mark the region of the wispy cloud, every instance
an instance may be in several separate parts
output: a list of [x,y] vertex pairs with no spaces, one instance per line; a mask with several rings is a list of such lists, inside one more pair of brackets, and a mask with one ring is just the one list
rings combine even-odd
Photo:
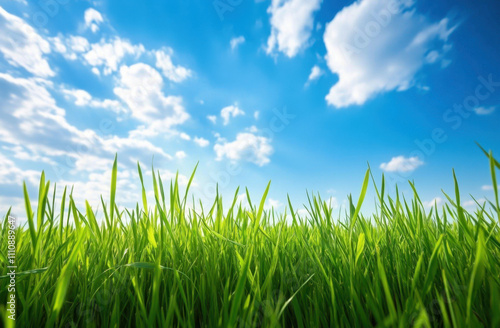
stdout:
[[496,109],[496,107],[495,106],[492,106],[488,107],[478,107],[474,108],[474,112],[478,115],[488,115],[493,113]]
[[315,65],[312,68],[307,80],[306,85],[307,86],[313,81],[319,79],[324,73],[319,66]]
[[235,105],[232,105],[225,107],[221,110],[220,114],[223,120],[223,125],[228,125],[231,117],[233,118],[239,116],[245,115],[245,112],[239,108]]
[[234,50],[236,49],[245,42],[245,37],[243,36],[237,36],[239,37],[232,38],[230,41],[231,50],[235,51]]

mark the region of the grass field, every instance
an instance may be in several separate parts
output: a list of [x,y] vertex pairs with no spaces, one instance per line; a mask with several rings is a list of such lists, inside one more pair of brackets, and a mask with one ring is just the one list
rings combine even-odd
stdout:
[[[307,216],[301,218],[293,211],[297,208],[289,202],[286,212],[282,214],[265,211],[264,204],[268,190],[246,210],[234,201],[230,208],[223,209],[221,196],[216,198],[211,208],[188,207],[187,191],[180,192],[177,183],[163,184],[160,176],[153,174],[155,204],[147,203],[145,189],[137,207],[124,211],[118,210],[115,199],[117,164],[115,159],[110,187],[110,199],[78,209],[67,188],[62,199],[56,200],[50,184],[41,177],[37,210],[34,214],[25,186],[25,197],[28,225],[17,228],[16,282],[17,326],[82,327],[172,326],[185,327],[252,327],[256,326],[309,327],[435,327],[500,327],[500,215],[496,173],[500,166],[487,152],[496,199],[479,204],[473,213],[466,212],[461,206],[458,184],[445,205],[426,212],[415,190],[413,199],[386,196],[383,177],[378,186],[368,170],[363,182],[360,200],[350,200],[350,208],[340,217],[318,196],[310,196]],[[6,326],[13,326],[5,307],[8,294],[6,277],[8,212],[2,224],[1,257],[1,315]],[[368,184],[377,188],[378,212],[368,217],[361,215],[360,210]],[[96,205],[103,207],[104,220],[97,220]],[[138,167],[138,179],[142,180],[142,172]]]

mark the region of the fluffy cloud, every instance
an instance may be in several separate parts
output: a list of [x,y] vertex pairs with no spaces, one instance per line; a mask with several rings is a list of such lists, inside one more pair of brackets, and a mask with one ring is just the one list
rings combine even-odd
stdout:
[[214,124],[215,124],[217,120],[217,116],[213,115],[208,115],[207,118],[209,120]]
[[[114,154],[119,153],[118,197],[121,203],[133,204],[140,195],[137,184],[136,165],[137,161],[151,162],[151,156],[155,155],[155,164],[162,165],[173,157],[150,141],[137,136],[147,136],[168,130],[171,126],[182,123],[189,117],[182,104],[182,98],[164,95],[162,75],[149,65],[141,64],[129,66],[120,66],[127,56],[137,58],[147,52],[142,45],[135,45],[118,37],[92,44],[86,39],[79,36],[58,34],[54,37],[42,37],[22,19],[8,13],[0,7],[0,52],[8,65],[25,69],[30,77],[21,78],[14,74],[0,72],[0,152],[0,201],[8,200],[8,204],[22,204],[20,197],[10,197],[22,194],[19,184],[25,179],[31,192],[38,182],[40,171],[44,169],[48,178],[57,180],[58,186],[75,185],[74,198],[81,206],[85,198],[95,205],[99,203],[99,194],[109,194],[110,171]],[[93,72],[108,74],[119,71],[113,78],[115,95],[114,99],[97,99],[87,91],[56,83],[48,79],[55,75],[45,57],[52,51],[60,54],[66,59],[90,65]],[[75,124],[73,115],[67,115],[67,111],[55,96],[62,94],[77,107],[100,108],[117,112],[130,112],[133,123],[143,124],[135,130],[117,130],[116,122],[99,113],[91,123],[81,121]],[[174,66],[173,79],[179,79],[186,74]],[[95,16],[86,22],[98,23],[100,19]],[[182,150],[174,155],[179,158],[186,156]],[[117,132],[130,133],[127,137],[119,136]],[[36,167],[36,171],[25,168]],[[148,52],[148,60],[153,52]]]
[[37,76],[44,77],[50,77],[55,75],[48,62],[44,56],[51,52],[50,43],[39,35],[35,30],[22,19],[7,12],[1,6],[0,8],[0,40],[0,51],[4,57],[11,65],[24,68],[29,72]]
[[413,0],[360,0],[342,9],[326,27],[324,35],[324,40],[327,51],[326,57],[328,66],[332,72],[338,74],[339,80],[331,89],[326,97],[327,103],[340,108],[355,104],[360,105],[377,94],[393,90],[402,91],[411,87],[414,83],[416,73],[426,64],[435,63],[441,59],[442,66],[446,66],[450,62],[443,59],[443,54],[452,47],[447,41],[450,34],[454,28],[448,27],[449,21],[445,18],[438,22],[432,23],[424,16],[416,12]]
[[129,41],[116,37],[112,41],[107,41],[103,39],[98,43],[92,44],[89,51],[84,54],[83,56],[87,63],[95,68],[103,67],[103,71],[106,76],[117,70],[119,64],[126,55],[131,55],[137,57],[144,53],[145,49],[143,45],[132,45]]
[[103,22],[103,18],[100,12],[99,12],[93,8],[90,8],[86,10],[84,14],[85,28],[87,28],[91,29],[91,31],[95,33],[99,30],[99,25]]
[[134,132],[134,136],[152,136],[156,135],[162,131],[167,132],[172,126],[180,124],[186,121],[189,117],[182,104],[182,98],[175,96],[165,96],[162,90],[163,86],[163,79],[158,71],[146,64],[142,63],[138,63],[131,66],[122,66],[120,69],[120,75],[119,86],[114,89],[114,93],[127,104],[132,113],[133,117],[146,124],[146,125]]
[[[56,176],[61,176],[76,168],[90,167],[89,162],[79,166],[78,162],[92,156],[111,158],[116,152],[125,157],[140,157],[150,158],[151,154],[156,154],[160,160],[172,158],[160,148],[155,146],[148,141],[132,138],[121,138],[117,136],[105,137],[106,131],[98,131],[104,135],[99,135],[96,131],[88,129],[82,130],[69,123],[66,118],[66,111],[57,105],[55,100],[48,90],[53,85],[45,80],[16,78],[6,74],[0,73],[0,97],[3,102],[0,108],[0,141],[22,158],[43,158],[41,162],[50,163]],[[93,159],[90,163],[99,163]]]
[[229,142],[221,140],[213,147],[216,154],[216,160],[220,161],[224,158],[234,161],[238,161],[242,160],[254,163],[260,166],[267,165],[270,161],[270,156],[273,152],[273,148],[270,143],[270,139],[247,132],[237,134],[236,140]]
[[413,157],[407,158],[403,156],[398,156],[393,158],[387,163],[382,163],[380,166],[381,169],[387,172],[408,172],[413,171],[425,163],[417,157]]
[[189,140],[187,141],[191,140],[191,137],[187,134],[183,132],[182,131],[179,135],[180,138],[184,140]]
[[178,151],[175,153],[175,157],[179,159],[183,159],[188,156],[187,155],[184,151],[183,151]]
[[161,70],[164,76],[170,80],[174,82],[181,82],[191,76],[192,74],[191,70],[181,66],[175,66],[172,62],[171,57],[173,54],[173,50],[169,48],[164,48],[166,49],[159,50],[155,52],[156,60],[156,67]]
[[267,12],[271,15],[270,21],[271,25],[271,34],[268,39],[266,52],[270,55],[276,51],[282,52],[289,57],[294,57],[298,52],[307,47],[310,36],[314,26],[314,21],[313,14],[320,8],[321,0],[273,0]]
[[239,37],[232,38],[230,41],[230,45],[232,50],[235,50],[237,47],[245,42],[245,37],[243,36],[237,36]]
[[201,147],[205,147],[209,145],[211,143],[208,140],[201,137],[196,137],[195,136],[194,141],[197,145]]
[[246,113],[235,105],[231,105],[223,108],[220,114],[223,119],[223,123],[224,125],[228,125],[231,117],[235,117],[240,116],[245,114]]

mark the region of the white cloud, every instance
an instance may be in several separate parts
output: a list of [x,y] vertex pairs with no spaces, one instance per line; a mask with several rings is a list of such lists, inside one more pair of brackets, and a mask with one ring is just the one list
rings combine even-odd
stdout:
[[201,137],[196,137],[195,136],[194,141],[197,145],[201,147],[205,147],[209,145],[211,143],[208,140]]
[[283,203],[278,200],[276,200],[271,198],[270,197],[266,203],[265,208],[267,210],[272,210],[272,209],[276,210],[282,207],[283,207]]
[[83,37],[79,36],[69,36],[67,40],[68,46],[69,44],[70,49],[77,53],[80,53],[88,51],[90,46],[88,40]]
[[307,81],[307,84],[317,79],[323,75],[324,73],[319,66],[316,65],[312,67],[310,74]]
[[230,41],[230,45],[232,50],[235,50],[237,47],[245,42],[245,37],[243,36],[237,36],[239,37],[232,38]]
[[126,158],[131,156],[151,158],[151,154],[156,154],[158,159],[170,159],[169,155],[160,148],[155,146],[148,141],[135,138],[121,138],[117,136],[102,136],[89,129],[81,130],[67,121],[65,110],[57,105],[55,100],[47,89],[53,87],[51,83],[38,79],[30,79],[16,78],[6,74],[0,73],[0,89],[3,95],[0,110],[0,141],[13,151],[16,158],[25,158],[40,159],[37,167],[43,167],[41,163],[48,163],[51,172],[59,178],[77,168],[75,175],[83,168],[98,167],[89,165],[92,163],[96,164],[98,160],[89,160],[83,165],[77,164],[90,156],[98,158],[111,158],[117,151],[122,156]]
[[420,166],[425,163],[417,157],[413,157],[407,158],[403,156],[393,157],[388,163],[382,163],[380,166],[381,169],[387,172],[408,172],[413,171]]
[[122,113],[126,112],[122,105],[119,101],[115,100],[108,99],[102,100],[94,99],[87,91],[79,89],[63,89],[63,93],[65,94],[67,98],[73,98],[76,106],[96,108],[100,108],[112,111],[116,113]]
[[304,218],[308,216],[309,214],[308,210],[304,208],[301,208],[297,210],[297,215],[298,213],[299,217]]
[[116,37],[110,41],[106,41],[103,39],[98,43],[93,44],[90,46],[90,50],[83,55],[86,62],[95,68],[103,67],[103,74],[108,75],[117,70],[119,64],[126,55],[131,55],[138,57],[146,51],[143,45],[132,45],[129,41],[118,38],[120,37]]
[[270,55],[276,51],[282,52],[289,57],[294,57],[300,51],[307,47],[314,24],[314,19],[313,15],[320,7],[322,0],[273,0],[267,12],[271,15],[270,21],[271,25],[271,34],[268,39],[266,52]]
[[445,203],[441,197],[436,197],[430,201],[423,201],[423,206],[428,209],[429,209],[437,205],[439,207]]
[[9,13],[0,6],[0,51],[4,57],[11,65],[24,68],[29,72],[37,76],[44,77],[50,77],[55,75],[48,62],[44,56],[51,52],[50,43],[39,35],[35,30],[22,19]]
[[217,156],[216,160],[220,161],[225,157],[230,160],[235,161],[243,160],[254,163],[260,166],[267,165],[270,161],[269,157],[273,152],[273,148],[270,143],[270,139],[250,133],[245,132],[237,134],[236,140],[231,142],[221,141],[214,146],[214,150]]
[[[484,185],[480,188],[485,191],[489,191],[493,190],[493,186],[491,185]],[[500,185],[498,185],[498,189],[500,189]]]
[[80,106],[84,106],[88,105],[91,101],[92,97],[87,91],[79,89],[66,89],[62,92],[67,96],[73,97],[75,105]]
[[242,208],[248,208],[250,207],[248,201],[246,193],[242,193],[237,196],[237,200],[236,203],[237,205],[241,205]]
[[254,119],[257,120],[258,120],[260,116],[260,112],[259,111],[255,111],[254,114]]
[[175,66],[172,62],[171,56],[173,55],[173,50],[169,48],[165,48],[155,52],[156,60],[156,67],[160,69],[165,77],[174,82],[181,82],[186,79],[192,75],[192,71],[184,67],[180,66]]
[[333,209],[338,209],[339,207],[339,203],[337,198],[332,196],[333,197],[331,197],[327,200],[326,201],[327,204]]
[[223,119],[223,123],[224,125],[228,125],[231,117],[235,117],[240,116],[245,114],[244,111],[239,108],[235,105],[231,105],[223,108],[220,114]]
[[172,126],[180,124],[186,121],[189,117],[182,104],[182,98],[177,96],[165,96],[162,90],[163,86],[163,80],[160,74],[152,67],[143,63],[139,63],[131,66],[121,66],[120,73],[119,86],[114,88],[114,93],[127,104],[131,111],[133,117],[146,124],[146,125],[134,131],[133,135],[138,136],[154,136],[161,132],[167,132]]
[[207,118],[209,120],[214,124],[215,124],[217,120],[217,116],[213,115],[208,115]]
[[[477,203],[473,200],[469,200],[462,203],[461,204],[462,207],[470,207],[470,208],[478,206],[477,205]],[[477,202],[482,205],[486,200],[487,199],[481,198],[476,200],[478,201]]]
[[103,18],[100,12],[99,12],[93,8],[90,8],[86,10],[84,14],[85,28],[90,28],[92,32],[96,33],[99,29],[99,25],[103,22]]
[[179,159],[183,159],[188,156],[187,155],[184,151],[183,151],[178,151],[175,153],[175,157]]
[[17,167],[14,162],[0,152],[0,180],[3,185],[8,184],[21,185],[25,180],[33,185],[37,185],[39,178],[41,173],[37,171],[33,170],[23,170]]
[[179,135],[181,139],[185,140],[189,140],[187,141],[191,140],[191,137],[187,134],[183,132],[182,131]]
[[445,18],[436,23],[432,23],[424,16],[416,12],[413,0],[360,0],[342,9],[326,27],[324,35],[324,40],[327,51],[326,58],[328,66],[332,72],[338,74],[339,80],[330,90],[326,98],[328,104],[341,108],[356,104],[361,105],[378,94],[394,90],[401,91],[408,89],[415,83],[415,76],[423,65],[432,63],[442,58],[442,66],[446,66],[443,56],[451,47],[447,42],[448,37],[455,27],[448,28],[449,20]]
[[478,107],[474,108],[474,112],[478,115],[488,115],[493,113],[496,109],[495,105],[490,107]]

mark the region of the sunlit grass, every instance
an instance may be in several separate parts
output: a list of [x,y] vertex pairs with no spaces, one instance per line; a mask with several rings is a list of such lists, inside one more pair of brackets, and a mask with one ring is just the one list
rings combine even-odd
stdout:
[[[269,186],[260,200],[245,209],[234,199],[230,208],[224,210],[221,196],[217,196],[211,208],[188,204],[188,192],[192,177],[185,191],[181,193],[176,180],[165,186],[160,176],[153,173],[154,204],[148,204],[141,169],[137,167],[144,195],[135,208],[121,211],[115,203],[117,160],[112,170],[110,199],[78,209],[68,189],[61,199],[56,201],[55,192],[41,175],[37,211],[33,212],[28,192],[24,189],[28,225],[17,228],[17,325],[22,326],[93,327],[161,326],[198,327],[240,327],[269,326],[298,327],[384,327],[433,326],[454,327],[477,326],[500,327],[500,215],[496,177],[500,164],[488,153],[495,199],[479,204],[472,214],[461,206],[458,183],[455,178],[455,195],[450,195],[446,204],[426,212],[415,189],[413,200],[387,196],[383,178],[377,189],[378,201],[376,214],[366,217],[360,211],[368,185],[376,183],[368,170],[363,183],[359,201],[350,201],[347,211],[341,218],[318,196],[310,196],[307,217],[298,216],[291,201],[283,214],[263,210]],[[2,261],[0,299],[3,305],[8,295],[6,285],[7,213],[3,221],[0,255]],[[0,310],[4,323],[8,323],[4,306]],[[95,211],[99,204],[105,218]]]

